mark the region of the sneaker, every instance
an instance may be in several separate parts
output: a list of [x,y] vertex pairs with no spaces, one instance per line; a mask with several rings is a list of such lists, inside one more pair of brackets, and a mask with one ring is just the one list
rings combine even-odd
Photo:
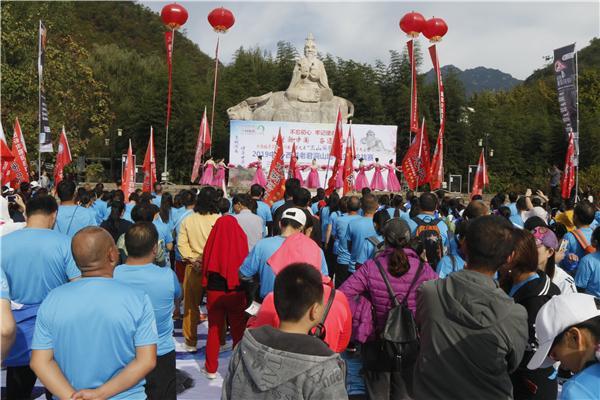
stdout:
[[184,351],[192,353],[197,351],[198,350],[196,346],[190,346],[184,343],[183,345]]
[[216,379],[217,377],[217,373],[210,373],[203,367],[201,371],[207,379],[212,380]]

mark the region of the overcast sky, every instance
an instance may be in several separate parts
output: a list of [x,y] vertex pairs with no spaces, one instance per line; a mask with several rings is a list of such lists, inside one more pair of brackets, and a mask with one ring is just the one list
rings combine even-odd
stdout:
[[[600,36],[600,1],[577,2],[569,1],[540,2],[448,2],[273,2],[193,2],[179,0],[189,12],[189,18],[184,27],[188,37],[209,55],[213,55],[216,37],[207,20],[208,13],[215,7],[224,6],[234,13],[236,22],[230,31],[221,38],[220,52],[222,61],[229,63],[236,48],[257,46],[275,52],[277,42],[281,40],[292,42],[301,51],[308,31],[314,34],[319,52],[357,61],[372,63],[377,59],[387,62],[389,49],[402,50],[407,37],[399,29],[399,20],[406,12],[418,11],[428,18],[435,16],[444,18],[450,30],[438,47],[441,65],[453,64],[462,69],[480,66],[499,69],[523,80],[546,62],[542,58],[552,54],[553,49],[577,41],[578,48],[585,47],[593,37]],[[145,1],[141,2],[158,13],[167,2]],[[423,73],[432,67],[428,57],[423,64]],[[428,43],[422,35],[420,41],[424,47]]]

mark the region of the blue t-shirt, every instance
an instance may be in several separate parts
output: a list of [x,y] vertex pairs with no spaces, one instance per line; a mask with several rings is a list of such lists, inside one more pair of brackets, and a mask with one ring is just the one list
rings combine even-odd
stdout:
[[157,218],[152,221],[158,232],[159,240],[163,240],[163,250],[167,251],[166,249],[166,245],[173,243],[172,229],[168,223],[164,223],[160,218]]
[[590,294],[596,297],[600,297],[600,251],[584,256],[579,262],[575,278],[575,283],[576,287],[584,289],[586,293]]
[[[97,388],[121,372],[136,356],[136,347],[152,345],[158,343],[158,336],[152,304],[149,296],[141,291],[110,278],[85,278],[65,285],[52,291],[39,308],[32,345],[33,350],[53,350],[54,358],[67,380],[76,390]],[[145,378],[132,387],[112,399],[145,399],[144,385]]]
[[277,209],[285,203],[285,202],[284,198],[273,203],[271,207],[271,211],[272,215],[274,215]]
[[[262,239],[255,245],[242,264],[239,270],[240,274],[246,277],[251,277],[258,274],[260,283],[260,297],[263,298],[273,291],[275,278],[275,274],[271,268],[267,263],[268,260],[279,248],[286,239],[281,236],[275,236]],[[328,275],[328,270],[324,255],[321,249],[321,261],[322,259],[321,271],[323,275]]]
[[95,211],[96,215],[96,221],[98,225],[99,225],[109,217],[109,211],[108,207],[107,202],[104,201],[100,199],[96,199],[92,205],[92,209]]
[[513,216],[517,216],[519,214],[516,205],[516,203],[510,203],[507,207],[510,209],[511,213],[511,217]]
[[162,268],[154,264],[148,264],[146,265],[118,265],[114,271],[114,279],[122,282],[137,289],[141,290],[149,296],[152,303],[158,332],[158,339],[157,355],[161,356],[175,350],[175,345],[173,339],[173,321],[172,317],[174,308],[174,300],[181,296],[181,289],[177,277],[171,268]]
[[262,218],[265,223],[272,222],[273,220],[271,212],[271,210],[268,205],[264,202],[259,200],[256,201],[257,205],[257,210],[256,214]]
[[10,290],[6,276],[1,266],[0,267],[0,299],[10,300]]
[[330,214],[331,214],[329,206],[324,206],[326,207],[321,208],[320,216],[321,228],[322,237],[322,241],[324,244],[326,238],[326,234],[327,228],[330,222]]
[[0,263],[6,275],[11,294],[11,300],[17,303],[29,305],[40,304],[46,297],[51,290],[82,275],[75,263],[71,251],[71,238],[58,232],[48,229],[25,228],[3,236],[0,241]]
[[524,224],[524,223],[520,214],[518,213],[514,215],[511,214],[511,215],[509,219],[513,224],[513,225],[523,228]]
[[[399,214],[397,218],[399,218],[403,219],[407,221],[410,219],[409,214],[409,213],[404,211],[398,208]],[[390,216],[390,218],[395,218],[395,216],[396,208],[390,207],[386,209],[386,210]]]
[[346,232],[346,241],[351,242],[350,253],[350,264],[349,271],[353,272],[356,264],[363,264],[367,259],[361,253],[364,242],[368,237],[377,235],[374,228],[373,219],[368,217],[361,217],[354,220],[349,223]]
[[337,247],[336,249],[337,240],[335,232],[336,222],[337,219],[343,215],[340,211],[335,211],[332,213],[330,213],[328,223],[325,227],[325,232],[330,225],[331,227],[330,242],[334,243],[333,244],[333,254],[337,255]]
[[595,216],[595,221],[599,226],[600,224],[600,211],[596,211]]
[[153,196],[156,196],[151,200],[153,204],[154,204],[158,207],[160,207],[162,198],[162,195],[157,195],[156,193],[152,193]]
[[600,363],[596,363],[586,368],[568,380],[563,385],[560,400],[577,400],[598,399],[600,396]]
[[131,212],[132,210],[136,205],[136,204],[132,202],[130,203],[125,204],[125,207],[124,212],[122,218],[123,219],[133,223],[134,222],[131,216]]
[[454,272],[464,269],[465,264],[465,260],[457,253],[453,254],[447,255],[441,258],[436,267],[436,271],[440,278],[442,279]]
[[[359,256],[360,259],[364,259],[366,260],[371,259],[375,256],[376,248],[375,246],[368,238],[364,240]],[[377,235],[373,236],[376,238],[378,242],[383,242],[383,236],[375,234]]]
[[318,213],[319,209],[319,200],[311,205],[311,210],[313,215],[316,215]]
[[351,258],[347,243],[347,229],[350,222],[361,217],[356,214],[354,215],[344,215],[338,218],[335,222],[335,233],[337,246],[333,246],[337,248],[337,260],[338,264],[346,265],[350,265],[351,261]]
[[[437,225],[438,228],[443,241],[443,245],[447,250],[448,244],[448,227],[444,221],[440,219]],[[411,231],[411,235],[415,236],[418,225],[412,218],[407,221]],[[427,223],[435,219],[435,217],[431,215],[425,214],[418,214],[417,217]]]
[[56,221],[54,228],[54,230],[67,235],[72,238],[77,232],[83,228],[90,226],[97,226],[98,224],[96,219],[97,215],[94,209],[84,207],[75,205],[60,205],[58,211]]
[[[581,246],[577,240],[573,232],[569,232],[563,237],[567,242],[567,248],[566,246],[565,256],[561,264],[567,272],[575,270],[578,266],[578,262],[570,263],[568,259],[569,255],[573,254],[577,255],[580,261],[586,254],[585,251]],[[593,228],[582,228],[578,230],[580,230],[585,238],[588,244],[591,244],[591,237],[593,232]]]

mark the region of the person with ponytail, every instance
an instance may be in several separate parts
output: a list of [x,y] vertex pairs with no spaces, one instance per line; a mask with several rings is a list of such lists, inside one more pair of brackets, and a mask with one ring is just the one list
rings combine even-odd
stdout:
[[174,229],[174,223],[175,225],[173,214],[173,196],[168,192],[164,192],[161,197],[159,216],[162,223],[167,225],[171,231]]
[[[383,348],[381,336],[390,311],[394,306],[390,297],[383,277],[377,264],[381,265],[397,298],[401,300],[406,298],[408,307],[414,315],[417,307],[417,290],[423,282],[439,278],[428,264],[421,261],[417,253],[411,248],[410,229],[406,221],[399,218],[394,218],[387,221],[383,227],[384,250],[373,259],[367,260],[353,275],[348,278],[340,288],[350,301],[361,294],[371,299],[374,311],[373,324],[373,333],[363,345],[361,351],[365,381],[369,398],[380,399],[412,397],[412,379],[413,365],[408,365],[399,358],[389,359]],[[358,330],[370,329],[359,325]]]
[[119,237],[125,233],[133,223],[122,218],[124,214],[125,210],[125,206],[123,202],[119,200],[113,200],[110,204],[110,213],[107,219],[101,223],[101,227],[109,232],[115,241],[115,243],[118,241]]

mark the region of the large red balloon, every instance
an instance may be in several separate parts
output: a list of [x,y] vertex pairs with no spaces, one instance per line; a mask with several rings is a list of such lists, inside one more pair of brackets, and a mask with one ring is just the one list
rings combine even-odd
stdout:
[[443,19],[434,17],[426,21],[424,28],[422,32],[431,42],[437,42],[441,41],[442,37],[447,33],[448,29],[447,25]]
[[234,14],[229,10],[222,7],[214,9],[210,12],[207,19],[216,32],[225,32],[234,25],[235,21]]
[[184,25],[188,18],[188,12],[182,5],[175,3],[164,6],[161,12],[161,18],[163,22],[167,26],[172,29],[177,29],[183,25]]
[[404,15],[399,23],[401,30],[405,32],[409,36],[413,37],[417,37],[422,31],[424,27],[425,23],[425,19],[422,14],[416,12],[412,12]]

